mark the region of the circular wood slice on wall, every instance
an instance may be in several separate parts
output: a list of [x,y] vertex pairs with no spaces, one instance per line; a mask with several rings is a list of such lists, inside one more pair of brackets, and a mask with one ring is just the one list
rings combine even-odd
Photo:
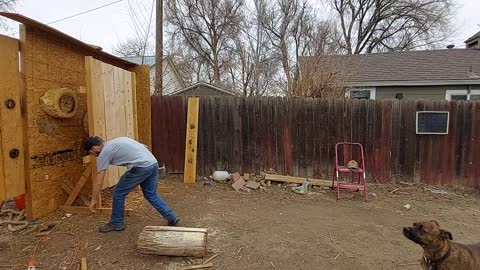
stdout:
[[41,103],[41,108],[49,115],[56,118],[72,118],[76,114],[78,107],[78,98],[76,92],[67,88],[61,88],[57,89],[51,89],[46,92],[40,99]]

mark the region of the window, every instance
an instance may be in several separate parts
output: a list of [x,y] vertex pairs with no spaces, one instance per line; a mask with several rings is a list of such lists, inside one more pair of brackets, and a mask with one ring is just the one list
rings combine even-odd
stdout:
[[449,120],[449,111],[416,111],[416,134],[448,134]]
[[375,99],[376,89],[374,88],[355,88],[347,91],[346,96],[347,98],[354,99]]
[[476,100],[480,100],[480,90],[470,90],[470,94],[469,95],[468,90],[446,90],[446,94],[445,99],[451,101],[468,100],[472,100],[472,101]]

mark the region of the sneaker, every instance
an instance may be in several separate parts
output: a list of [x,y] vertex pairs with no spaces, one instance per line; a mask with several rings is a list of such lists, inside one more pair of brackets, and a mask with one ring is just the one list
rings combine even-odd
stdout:
[[180,219],[176,218],[174,221],[170,222],[168,222],[168,226],[177,226],[178,222],[179,224]]
[[121,231],[125,229],[125,225],[117,226],[112,225],[111,223],[108,223],[104,225],[99,227],[99,231],[103,233],[104,233],[112,231]]

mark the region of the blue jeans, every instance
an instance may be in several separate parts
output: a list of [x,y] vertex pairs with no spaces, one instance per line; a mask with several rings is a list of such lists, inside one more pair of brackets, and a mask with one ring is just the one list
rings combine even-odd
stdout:
[[112,214],[110,223],[114,226],[119,227],[124,225],[125,198],[129,192],[139,185],[141,186],[144,196],[151,205],[169,222],[174,222],[176,218],[176,214],[162,199],[157,193],[158,173],[158,164],[155,164],[145,168],[137,167],[132,168],[124,174],[121,177],[113,193],[112,204]]

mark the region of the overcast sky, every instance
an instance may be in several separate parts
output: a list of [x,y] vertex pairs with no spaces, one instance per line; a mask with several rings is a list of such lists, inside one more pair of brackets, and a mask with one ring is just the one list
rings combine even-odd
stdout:
[[[129,5],[127,0],[125,0],[114,4],[82,15],[49,25],[59,30],[87,43],[94,44],[102,47],[107,51],[111,51],[111,48],[118,42],[133,36],[134,32],[129,14]],[[44,23],[48,23],[61,19],[114,2],[114,0],[22,0],[17,12]],[[456,0],[460,7],[457,14],[455,24],[458,30],[458,34],[450,39],[445,45],[450,44],[454,44],[458,47],[463,47],[463,41],[480,30],[480,16],[477,15],[480,10],[480,0]],[[141,1],[149,5],[153,4],[154,0],[129,0],[131,4]]]

